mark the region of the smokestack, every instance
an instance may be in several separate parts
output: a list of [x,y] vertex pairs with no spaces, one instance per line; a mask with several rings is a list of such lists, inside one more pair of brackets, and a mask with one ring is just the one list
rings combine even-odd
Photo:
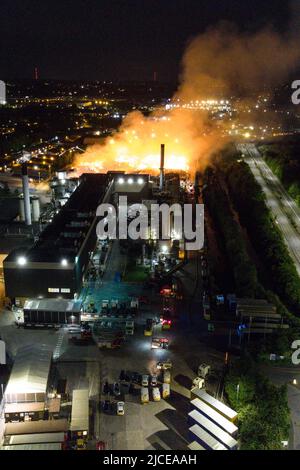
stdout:
[[27,164],[23,162],[22,169],[22,179],[23,189],[24,203],[25,221],[26,225],[30,226],[31,224],[31,212],[30,199],[29,184],[28,177]]
[[35,67],[34,72],[34,77],[36,81],[39,79],[39,74],[38,69],[39,68]]
[[161,152],[160,169],[160,191],[163,191],[164,185],[164,173],[165,155],[165,144],[161,144]]

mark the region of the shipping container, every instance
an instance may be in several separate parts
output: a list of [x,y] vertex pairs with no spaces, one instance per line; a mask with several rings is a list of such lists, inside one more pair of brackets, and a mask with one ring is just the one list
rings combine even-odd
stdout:
[[190,425],[197,424],[215,438],[229,450],[237,450],[237,441],[229,434],[223,430],[217,425],[201,414],[198,411],[194,410],[188,414],[189,423]]
[[193,443],[195,441],[202,446],[207,450],[219,450],[223,451],[228,449],[217,440],[214,438],[202,428],[198,425],[193,425],[193,426],[189,428],[189,433],[190,439]]

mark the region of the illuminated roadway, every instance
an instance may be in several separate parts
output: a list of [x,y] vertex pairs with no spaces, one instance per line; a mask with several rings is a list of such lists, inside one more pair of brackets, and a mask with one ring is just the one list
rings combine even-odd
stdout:
[[268,166],[254,144],[241,144],[237,145],[237,149],[242,152],[244,161],[248,164],[256,180],[262,188],[266,198],[266,202],[272,213],[281,231],[299,275],[300,275],[300,210],[295,202],[283,187],[281,183]]

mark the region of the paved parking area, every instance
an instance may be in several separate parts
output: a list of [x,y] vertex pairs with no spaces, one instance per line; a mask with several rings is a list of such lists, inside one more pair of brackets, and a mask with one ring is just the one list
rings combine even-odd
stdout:
[[[134,336],[127,337],[120,350],[99,350],[94,344],[86,345],[76,345],[68,340],[67,331],[23,329],[15,327],[13,314],[7,310],[0,315],[0,330],[2,337],[6,342],[8,351],[14,356],[20,346],[35,343],[47,344],[55,353],[57,372],[61,378],[66,378],[68,390],[71,394],[73,389],[88,386],[90,391],[91,426],[90,430],[92,438],[89,448],[95,448],[95,440],[106,441],[108,449],[121,450],[134,449],[186,449],[188,441],[188,430],[187,417],[189,409],[190,388],[199,363],[206,362],[217,368],[223,361],[223,355],[208,349],[204,343],[200,323],[191,324],[183,319],[187,307],[183,303],[178,322],[173,323],[171,331],[163,332],[157,326],[153,334],[168,337],[170,341],[170,350],[151,350],[151,337],[144,337],[144,325],[147,318],[156,318],[161,310],[161,300],[157,292],[143,290],[140,284],[115,283],[113,273],[119,269],[117,263],[118,253],[117,248],[112,251],[111,268],[103,280],[89,285],[82,294],[87,298],[92,298],[99,306],[103,299],[123,299],[138,295],[147,295],[151,301],[150,305],[143,306],[136,318],[136,327]],[[156,362],[169,359],[173,362],[171,392],[169,399],[142,405],[139,396],[125,395],[125,416],[109,415],[102,412],[100,402],[105,398],[102,394],[103,384],[107,381],[111,383],[118,381],[121,369],[146,374],[156,373]]]

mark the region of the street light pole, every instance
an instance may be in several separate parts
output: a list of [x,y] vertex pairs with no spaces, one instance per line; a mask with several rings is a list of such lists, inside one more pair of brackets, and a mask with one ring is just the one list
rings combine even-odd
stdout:
[[240,384],[237,384],[236,393],[236,395],[237,403],[239,398]]

